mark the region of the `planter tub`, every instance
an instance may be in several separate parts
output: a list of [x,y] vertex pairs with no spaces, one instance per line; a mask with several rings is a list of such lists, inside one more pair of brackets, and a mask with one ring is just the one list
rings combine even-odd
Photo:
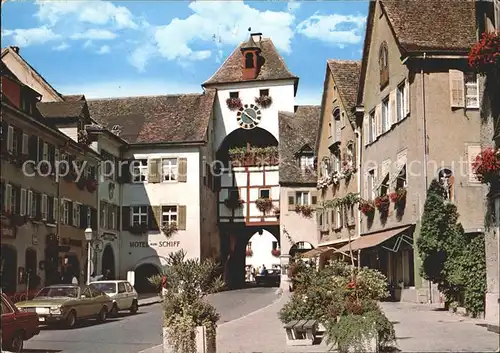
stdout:
[[[214,337],[208,338],[206,332],[206,328],[203,326],[198,326],[196,329],[196,353],[216,353],[216,334]],[[174,352],[174,351],[168,342],[166,328],[163,328],[163,353],[170,353]]]

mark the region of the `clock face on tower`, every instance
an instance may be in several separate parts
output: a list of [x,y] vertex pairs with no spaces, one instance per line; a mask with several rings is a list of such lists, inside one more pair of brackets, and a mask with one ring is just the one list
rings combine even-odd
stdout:
[[246,104],[241,108],[240,108],[237,114],[237,121],[240,126],[244,129],[252,129],[256,127],[260,123],[261,117],[261,112],[258,106],[251,104]]

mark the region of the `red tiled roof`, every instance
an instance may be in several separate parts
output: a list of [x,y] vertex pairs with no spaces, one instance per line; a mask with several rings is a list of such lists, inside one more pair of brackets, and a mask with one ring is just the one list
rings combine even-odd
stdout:
[[339,60],[328,60],[327,63],[334,80],[346,109],[350,112],[356,105],[356,99],[359,81],[361,66],[361,61]]

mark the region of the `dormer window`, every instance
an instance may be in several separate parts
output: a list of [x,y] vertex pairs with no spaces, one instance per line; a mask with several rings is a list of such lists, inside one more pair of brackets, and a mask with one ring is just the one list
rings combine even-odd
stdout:
[[269,89],[261,89],[259,92],[259,96],[262,97],[268,97],[269,95]]
[[245,56],[245,68],[249,69],[250,68],[254,68],[254,54],[252,53],[246,53]]
[[302,171],[311,170],[315,169],[314,168],[314,156],[312,155],[308,155],[304,154],[300,156],[300,166]]
[[380,86],[382,90],[388,83],[389,81],[388,58],[388,50],[387,43],[383,42],[380,47],[379,54],[379,59],[380,81]]

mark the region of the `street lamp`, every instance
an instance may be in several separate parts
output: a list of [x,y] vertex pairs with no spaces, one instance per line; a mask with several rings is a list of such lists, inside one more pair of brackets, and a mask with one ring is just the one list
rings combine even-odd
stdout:
[[93,235],[93,230],[89,227],[87,228],[86,228],[84,232],[85,234],[85,238],[88,244],[87,257],[87,284],[91,283],[90,282],[91,268],[91,242]]

